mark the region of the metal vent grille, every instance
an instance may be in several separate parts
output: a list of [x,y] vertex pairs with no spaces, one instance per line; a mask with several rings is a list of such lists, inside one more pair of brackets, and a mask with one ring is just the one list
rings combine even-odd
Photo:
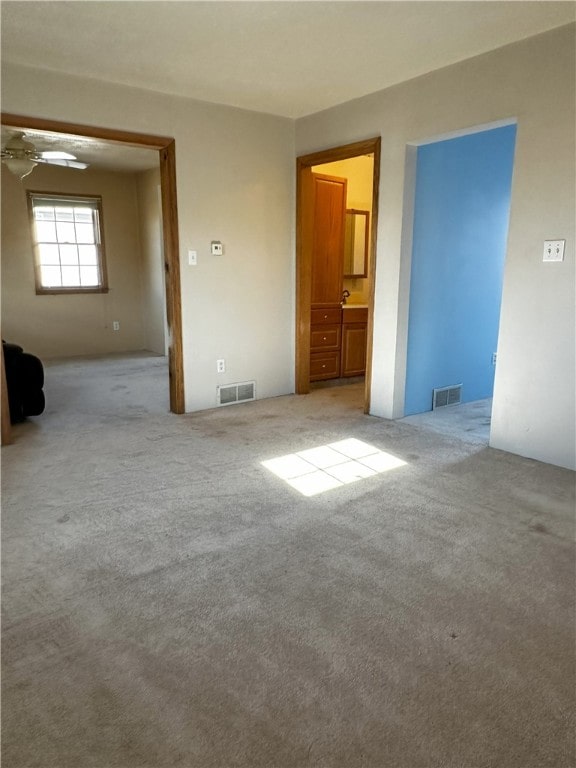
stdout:
[[228,405],[240,402],[255,400],[255,381],[227,385],[217,386],[217,403],[219,406]]
[[433,389],[433,401],[432,406],[434,410],[438,408],[453,405],[460,404],[462,395],[462,384],[459,384],[446,387]]

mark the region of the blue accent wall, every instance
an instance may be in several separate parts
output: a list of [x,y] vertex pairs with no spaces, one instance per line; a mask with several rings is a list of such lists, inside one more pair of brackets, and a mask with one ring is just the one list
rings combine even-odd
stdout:
[[405,415],[429,411],[432,407],[432,389],[462,383],[462,401],[468,402],[492,396],[495,367],[492,363],[492,354],[496,351],[509,214],[516,126],[512,125],[422,146],[417,149],[417,162],[409,316]]

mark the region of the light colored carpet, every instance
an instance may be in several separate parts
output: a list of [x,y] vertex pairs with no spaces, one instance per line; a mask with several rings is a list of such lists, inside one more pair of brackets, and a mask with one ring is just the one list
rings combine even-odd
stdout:
[[402,419],[401,423],[419,427],[448,436],[457,437],[466,441],[485,445],[489,443],[491,421],[492,399],[490,398],[459,405],[443,407],[420,414],[409,416]]
[[[15,429],[15,444],[2,449],[3,513],[3,768],[441,768],[568,768],[574,765],[574,473],[411,425],[362,415],[362,385],[316,390],[308,396],[287,396],[180,417],[167,413],[167,377],[164,359],[136,355],[124,359],[75,361],[47,366],[47,412]],[[406,465],[306,498],[261,465],[262,461],[353,437],[405,461]]]

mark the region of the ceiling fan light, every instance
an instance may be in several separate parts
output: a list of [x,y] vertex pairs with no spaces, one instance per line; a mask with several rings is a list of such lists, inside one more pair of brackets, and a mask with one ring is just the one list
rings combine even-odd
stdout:
[[4,163],[10,171],[21,179],[30,174],[37,164],[37,163],[28,158],[5,158]]
[[24,138],[25,134],[23,133],[16,133],[6,145],[6,150],[18,155],[35,152],[35,146]]

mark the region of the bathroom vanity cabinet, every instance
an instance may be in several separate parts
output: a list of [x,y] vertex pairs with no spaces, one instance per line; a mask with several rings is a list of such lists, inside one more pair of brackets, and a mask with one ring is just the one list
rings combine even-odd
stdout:
[[343,309],[341,360],[341,369],[340,376],[345,377],[358,376],[365,374],[366,361],[368,308],[350,306]]
[[333,307],[313,308],[311,312],[310,359],[310,381],[318,381],[336,378],[363,375],[365,371],[368,309],[364,307],[347,306],[343,308],[339,305]]
[[341,342],[342,336],[342,307],[338,305],[334,307],[318,308],[311,309],[311,326],[310,345],[311,349],[310,362],[310,381],[317,381],[340,377]]

